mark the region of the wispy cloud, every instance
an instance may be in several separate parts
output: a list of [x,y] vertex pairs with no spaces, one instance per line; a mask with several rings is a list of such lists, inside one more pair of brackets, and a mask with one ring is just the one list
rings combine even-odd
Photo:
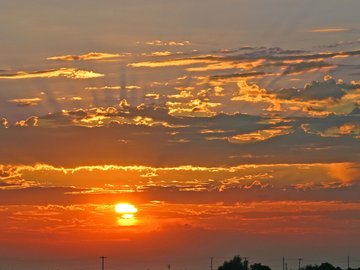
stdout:
[[340,27],[334,27],[332,28],[317,28],[309,29],[308,32],[315,33],[327,33],[338,32],[342,32],[349,31],[349,29]]
[[16,104],[16,106],[23,107],[33,106],[37,106],[41,100],[40,98],[22,98],[20,99],[14,99],[8,100],[8,102]]
[[132,67],[137,67],[137,68],[141,67],[160,68],[158,67],[186,66],[197,64],[212,63],[217,63],[218,61],[216,60],[200,58],[183,58],[179,59],[175,59],[163,61],[150,61],[142,62],[130,63],[129,66]]
[[15,123],[15,126],[24,127],[34,127],[38,126],[38,117],[36,116],[32,116],[26,119],[27,120],[22,120]]
[[122,54],[106,53],[92,52],[90,53],[89,53],[81,55],[70,55],[58,56],[48,57],[47,60],[66,61],[70,61],[83,60],[81,61],[90,60],[102,60],[118,58],[129,55],[127,54]]
[[27,72],[23,71],[18,72],[9,74],[0,74],[0,80],[3,79],[12,80],[23,79],[46,78],[62,77],[72,79],[86,79],[102,77],[105,75],[103,74],[91,71],[82,70],[74,68],[61,68],[59,69],[55,69],[40,71]]
[[95,87],[97,86],[89,87],[84,88],[87,90],[122,90],[120,89],[129,90],[134,90],[142,88],[140,86],[132,85],[122,86],[118,86],[114,85],[116,86],[107,86]]
[[230,138],[228,138],[229,142],[234,143],[251,143],[268,140],[274,137],[290,134],[292,131],[292,126],[280,126],[269,129],[259,130],[255,132],[244,134],[242,134],[236,135]]
[[138,42],[135,44],[141,44],[153,46],[187,46],[191,45],[191,42],[189,41],[168,41],[156,40],[152,40],[154,41]]

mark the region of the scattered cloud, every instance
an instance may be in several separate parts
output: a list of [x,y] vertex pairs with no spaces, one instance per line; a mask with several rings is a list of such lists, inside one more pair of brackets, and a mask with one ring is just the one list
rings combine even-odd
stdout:
[[340,27],[336,27],[332,28],[315,28],[308,30],[308,32],[313,33],[325,33],[342,32],[349,31],[349,29]]
[[105,75],[91,71],[82,70],[73,68],[59,68],[61,69],[56,69],[41,71],[27,72],[21,71],[16,73],[6,74],[0,74],[0,80],[3,79],[14,80],[23,79],[46,78],[62,77],[72,79],[86,79],[102,77]]
[[27,120],[22,120],[15,123],[15,126],[24,127],[37,127],[38,125],[38,117],[34,116],[32,116],[26,119]]
[[90,60],[104,60],[120,58],[129,55],[127,54],[120,54],[106,53],[93,52],[89,53],[81,55],[70,55],[58,56],[48,57],[47,60],[66,61],[75,61],[79,60],[83,61]]
[[142,53],[141,56],[150,57],[162,57],[167,56],[178,55],[185,54],[182,52],[178,52],[162,51],[157,51],[153,52],[147,53]]
[[165,104],[169,110],[169,114],[175,116],[199,117],[208,117],[213,116],[217,114],[213,109],[221,105],[220,103],[215,103],[211,102],[203,101],[199,99],[194,99],[187,102],[175,102],[169,101]]
[[358,123],[354,123],[348,122],[349,123],[344,123],[338,126],[327,127],[321,126],[314,124],[313,125],[309,124],[303,124],[302,127],[305,132],[318,135],[322,137],[345,137],[343,136],[351,137],[356,139],[360,139],[360,126]]
[[207,63],[211,63],[218,62],[215,60],[199,58],[185,58],[183,59],[176,59],[165,61],[152,61],[144,62],[130,63],[129,66],[137,68],[142,67],[156,68],[165,67],[169,67],[186,66],[190,65]]
[[142,88],[140,86],[132,85],[128,85],[126,86],[107,86],[95,87],[97,86],[87,87],[84,89],[89,90],[123,90],[121,89],[130,90],[134,90]]
[[21,107],[36,106],[38,105],[41,100],[40,98],[22,98],[20,99],[14,99],[8,100],[8,102],[13,103],[17,106]]
[[271,139],[271,138],[289,134],[293,132],[292,130],[292,126],[279,126],[269,129],[259,130],[255,132],[244,134],[236,135],[230,138],[228,138],[228,141],[232,143],[251,143],[263,141]]
[[152,41],[148,41],[143,43],[141,42],[137,42],[137,44],[142,44],[154,46],[187,46],[191,45],[191,42],[189,41],[166,41],[158,40],[154,40]]
[[9,123],[8,122],[6,118],[1,118],[0,123],[0,128],[8,128]]

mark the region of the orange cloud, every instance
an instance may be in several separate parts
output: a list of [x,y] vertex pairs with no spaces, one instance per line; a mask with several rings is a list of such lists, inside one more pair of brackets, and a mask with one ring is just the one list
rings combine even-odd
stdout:
[[123,89],[128,90],[134,90],[142,88],[140,86],[132,85],[128,85],[126,86],[109,86],[93,87],[87,87],[84,89],[89,90],[119,90]]
[[84,61],[87,60],[103,60],[110,59],[119,58],[126,55],[127,54],[120,54],[104,53],[92,52],[90,53],[89,53],[81,55],[68,55],[60,56],[48,57],[47,60],[67,61],[71,61],[80,60]]
[[346,123],[339,126],[332,127],[321,130],[322,129],[317,129],[313,127],[309,124],[304,124],[301,126],[305,132],[312,134],[316,134],[322,137],[334,137],[349,136],[358,139],[360,139],[360,125],[356,123]]
[[349,31],[349,29],[345,28],[338,27],[336,28],[316,28],[308,30],[308,32],[315,33],[327,33],[338,32],[342,32]]
[[0,79],[7,79],[12,80],[23,79],[46,78],[62,77],[72,79],[85,79],[102,77],[105,75],[91,71],[82,70],[73,68],[59,68],[61,69],[45,70],[46,71],[25,72],[23,71],[12,74],[0,74]]
[[0,128],[8,128],[8,122],[6,118],[1,118],[0,123]]
[[14,99],[8,100],[8,102],[16,104],[18,106],[22,107],[33,106],[37,106],[38,104],[41,100],[40,98],[24,98],[20,99]]
[[199,99],[195,99],[188,102],[175,102],[169,101],[165,104],[168,108],[169,112],[170,115],[177,116],[198,117],[208,117],[216,115],[217,113],[212,110],[212,109],[217,107],[221,105],[221,103],[216,103],[205,101],[203,101]]
[[[144,43],[147,45],[158,46],[187,46],[191,45],[191,42],[189,41],[167,41],[156,40],[152,41],[148,41]],[[140,42],[137,43],[140,44]]]
[[150,68],[167,67],[185,66],[197,64],[212,63],[217,62],[219,61],[214,60],[198,58],[191,58],[187,59],[177,59],[165,61],[156,61],[158,62],[153,61],[143,62],[131,63],[127,65],[129,66],[138,68],[139,67],[148,67]]
[[38,117],[34,116],[32,116],[26,119],[27,120],[22,120],[15,123],[15,126],[24,127],[34,127],[38,126]]
[[293,131],[291,126],[277,126],[279,127],[274,127],[269,129],[259,130],[258,131],[244,134],[236,135],[232,137],[228,138],[228,141],[232,143],[252,143],[262,141],[264,141],[278,136],[285,135],[292,133]]

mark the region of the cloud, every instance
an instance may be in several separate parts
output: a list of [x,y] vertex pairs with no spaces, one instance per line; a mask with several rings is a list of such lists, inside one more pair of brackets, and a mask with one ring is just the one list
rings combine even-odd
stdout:
[[[338,71],[344,67],[338,63],[341,59],[360,55],[360,50],[353,50],[332,52],[330,51],[311,52],[300,50],[287,50],[279,48],[267,48],[262,47],[249,50],[234,50],[224,53],[221,51],[213,51],[207,54],[205,53],[190,57],[169,57],[163,60],[156,59],[155,61],[141,61],[129,63],[128,66],[135,68],[154,68],[175,67],[182,68],[186,71],[191,72],[211,72],[207,77],[208,79],[206,83],[217,80],[226,83],[232,83],[241,78],[254,79],[263,79],[267,77],[275,83],[284,83],[284,77],[299,75],[305,75],[311,73],[327,73],[331,71]],[[213,71],[221,71],[223,70],[234,70],[229,74],[213,74]]]
[[60,56],[48,57],[47,60],[66,61],[74,61],[79,60],[83,61],[90,60],[103,60],[114,59],[122,57],[127,55],[129,54],[122,54],[104,53],[92,52],[90,53],[89,53],[81,55],[68,55]]
[[181,91],[177,94],[170,95],[166,96],[170,99],[178,99],[193,98],[193,94],[189,91]]
[[22,120],[15,123],[15,126],[24,127],[37,127],[38,125],[38,117],[34,116],[32,116],[26,119],[27,120]]
[[306,85],[302,88],[296,88],[282,89],[275,91],[269,91],[253,83],[251,84],[244,80],[237,82],[239,91],[230,99],[234,101],[249,102],[262,106],[263,110],[270,112],[276,112],[285,115],[290,112],[301,115],[316,116],[326,116],[333,113],[341,115],[350,113],[357,105],[360,99],[360,94],[359,87],[356,83],[346,84],[342,80],[336,81],[330,76],[325,76],[323,81],[314,81]]
[[349,29],[340,27],[336,27],[332,28],[315,28],[308,30],[308,32],[313,33],[325,33],[342,32],[349,31]]
[[[19,202],[30,204],[38,203],[46,204],[55,202],[68,205],[73,202],[90,203],[100,203],[104,204],[117,202],[120,195],[123,200],[138,201],[144,201],[157,200],[181,204],[198,203],[206,204],[220,202],[228,203],[247,202],[301,201],[356,201],[360,178],[358,177],[360,170],[359,163],[342,162],[342,163],[262,164],[246,164],[235,166],[220,166],[208,167],[191,165],[167,167],[156,167],[136,165],[131,166],[111,165],[94,165],[74,167],[58,167],[46,164],[24,165],[0,165],[0,176],[2,180],[0,187],[0,203],[5,204]],[[187,143],[181,143],[181,147],[186,147]]]
[[84,88],[87,90],[123,90],[121,89],[128,90],[132,90],[141,89],[141,87],[140,86],[132,85],[129,85],[125,86],[104,86],[98,87],[94,86],[92,87],[88,87]]
[[48,127],[69,126],[94,127],[103,127],[127,126],[131,125],[138,126],[146,126],[150,127],[155,126],[161,126],[169,128],[179,128],[183,127],[182,125],[172,124],[164,119],[156,119],[146,114],[150,110],[147,110],[141,106],[135,107],[132,106],[124,99],[119,102],[118,106],[110,107],[99,107],[87,109],[63,110],[60,113],[50,114],[40,118],[39,126]]
[[293,132],[292,130],[292,126],[279,126],[269,129],[259,130],[255,132],[245,134],[241,134],[237,135],[227,139],[231,143],[251,143],[263,141],[271,139],[271,138],[289,134]]
[[194,99],[187,102],[174,102],[170,101],[166,102],[166,105],[169,111],[169,114],[173,116],[177,116],[198,117],[208,117],[213,116],[217,114],[213,109],[221,105],[220,103],[216,103],[205,101],[198,99]]
[[355,139],[360,139],[360,125],[357,123],[348,122],[337,126],[328,127],[324,126],[320,126],[315,124],[306,124],[302,125],[303,130],[308,133],[318,135],[322,137],[327,137],[331,138],[342,137],[346,136],[351,137]]
[[154,40],[152,41],[148,41],[143,43],[141,42],[137,42],[137,44],[142,44],[154,46],[187,46],[191,45],[191,42],[189,41],[168,41]]
[[333,69],[337,68],[337,65],[332,64],[324,62],[325,61],[310,61],[308,62],[304,62],[286,65],[284,67],[284,71],[283,69],[282,75],[300,75],[305,73],[314,72],[327,72]]
[[23,107],[33,106],[37,106],[41,100],[40,98],[22,98],[20,99],[14,99],[8,100],[8,102],[16,104],[16,106]]
[[186,68],[187,71],[194,72],[202,72],[216,70],[239,69],[244,70],[250,70],[257,67],[262,66],[260,65],[264,63],[264,59],[255,60],[241,61],[237,62],[235,61],[231,61],[231,59],[224,59],[224,61],[219,61],[212,63],[208,63],[207,65],[198,67],[192,67]]
[[[239,134],[229,137],[220,136],[206,137],[207,140],[226,140],[231,143],[238,144],[244,144],[260,142],[268,140],[275,137],[291,134],[294,131],[292,126],[277,126],[267,129],[258,130],[253,132],[241,134]],[[201,131],[202,134],[223,133],[225,132],[223,130],[217,131],[218,130],[213,131],[209,130],[205,130]]]
[[197,64],[212,63],[218,62],[219,61],[209,59],[199,58],[186,58],[182,59],[176,59],[164,61],[154,61],[140,62],[132,63],[128,64],[128,66],[137,68],[142,67],[156,68],[163,67],[172,67],[185,66]]
[[255,71],[251,72],[243,73],[239,73],[220,75],[216,75],[210,76],[210,80],[215,80],[232,81],[236,81],[236,79],[243,78],[258,78],[258,77],[262,78],[262,77],[274,75],[273,73],[268,73],[261,71]]
[[339,82],[335,81],[332,77],[326,76],[323,81],[314,81],[305,85],[304,88],[281,89],[281,90],[277,92],[277,97],[287,99],[312,100],[322,100],[330,98],[333,99],[339,99],[346,94],[346,89],[355,89],[358,87],[354,85],[348,85],[340,81]]
[[73,68],[59,68],[61,69],[56,69],[41,71],[29,72],[25,72],[23,71],[15,73],[9,74],[0,74],[0,80],[3,79],[13,80],[22,79],[45,78],[47,78],[62,77],[72,79],[85,79],[102,77],[105,75],[91,71],[82,70]]
[[166,56],[179,55],[184,54],[184,52],[178,52],[162,51],[157,51],[153,52],[147,53],[142,53],[141,56],[150,57],[162,57]]
[[8,124],[9,124],[6,118],[1,118],[0,123],[0,128],[8,128]]

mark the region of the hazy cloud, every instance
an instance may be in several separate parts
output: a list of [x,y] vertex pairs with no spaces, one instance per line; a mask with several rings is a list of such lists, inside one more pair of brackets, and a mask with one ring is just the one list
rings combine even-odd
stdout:
[[40,98],[22,98],[20,99],[14,99],[8,100],[8,102],[16,104],[16,106],[23,107],[33,106],[37,106],[41,100]]
[[73,68],[61,68],[59,69],[55,69],[42,71],[26,72],[23,71],[15,73],[9,74],[0,74],[0,80],[3,79],[13,80],[22,79],[45,78],[47,78],[62,77],[72,79],[85,79],[102,77],[105,75],[91,71],[82,70]]
[[126,56],[129,54],[120,54],[106,53],[92,52],[90,53],[89,53],[81,55],[68,55],[60,56],[48,57],[47,60],[67,61],[71,61],[82,60],[82,61],[89,60],[103,60],[120,58],[124,56]]

